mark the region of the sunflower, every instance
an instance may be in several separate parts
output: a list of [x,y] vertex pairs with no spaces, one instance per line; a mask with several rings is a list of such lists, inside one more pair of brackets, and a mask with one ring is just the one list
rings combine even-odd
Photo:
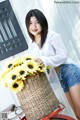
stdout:
[[44,72],[45,71],[45,67],[41,65],[39,65],[38,70],[40,72]]
[[7,69],[12,69],[13,67],[14,60],[12,59],[13,60],[8,60],[10,61],[6,63],[6,69],[9,70]]
[[25,66],[27,72],[31,73],[31,74],[36,72],[38,69],[38,63],[33,60],[28,60],[30,61],[25,61],[23,65]]
[[18,74],[16,70],[17,69],[13,69],[8,73],[6,74],[4,78],[5,78],[7,84],[11,84],[15,82],[18,78]]
[[2,73],[1,78],[3,79],[8,72],[9,74],[9,70],[10,72],[13,68],[13,61],[15,60],[11,60],[11,61],[8,62],[10,63],[6,63],[5,71]]
[[24,84],[23,81],[16,81],[10,85],[9,83],[8,86],[12,91],[16,92],[16,93],[20,91],[24,88]]
[[6,74],[7,73],[15,67],[22,64],[22,59],[20,58],[18,58],[14,60],[10,60],[9,63],[6,63],[6,66],[4,74]]
[[4,79],[5,75],[9,73],[8,72],[11,70],[5,70],[0,77],[0,79]]
[[23,65],[16,67],[17,75],[18,73],[18,78],[21,79],[25,80],[26,74],[27,74],[26,69]]

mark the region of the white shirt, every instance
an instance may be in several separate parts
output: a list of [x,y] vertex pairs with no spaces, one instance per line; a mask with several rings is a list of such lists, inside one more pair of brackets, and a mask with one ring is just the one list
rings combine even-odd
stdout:
[[45,65],[50,65],[54,67],[56,67],[66,62],[68,58],[66,48],[65,48],[62,40],[59,34],[56,33],[52,31],[48,31],[48,32],[47,36],[46,41],[42,48],[40,50],[39,48],[35,42],[30,45],[31,50],[34,55],[35,52],[35,56],[40,57],[43,61]]
[[54,67],[54,68],[62,64],[66,64],[71,63],[77,64],[71,60],[68,56],[67,51],[61,38],[60,35],[54,32],[49,30],[47,36],[46,41],[42,48],[40,50],[39,48],[35,42],[31,44],[30,43],[29,51],[31,51],[31,54],[35,55],[36,57],[41,58],[45,65],[46,66],[50,65]]

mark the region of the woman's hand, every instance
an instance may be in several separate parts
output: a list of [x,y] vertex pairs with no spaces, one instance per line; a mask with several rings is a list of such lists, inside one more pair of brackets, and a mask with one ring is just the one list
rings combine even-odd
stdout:
[[44,65],[43,61],[39,58],[35,59],[36,62],[43,66],[44,66]]

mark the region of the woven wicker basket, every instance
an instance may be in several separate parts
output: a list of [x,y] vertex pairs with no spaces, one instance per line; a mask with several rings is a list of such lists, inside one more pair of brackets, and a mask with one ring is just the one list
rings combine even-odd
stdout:
[[25,112],[26,116],[27,116],[27,120],[39,120],[39,119],[44,117],[55,110],[59,105],[59,102],[51,88],[49,83],[46,77],[45,73],[41,73],[34,76],[30,77],[29,77],[27,81],[29,81],[26,84],[26,86],[22,91],[17,94],[18,97],[22,107]]

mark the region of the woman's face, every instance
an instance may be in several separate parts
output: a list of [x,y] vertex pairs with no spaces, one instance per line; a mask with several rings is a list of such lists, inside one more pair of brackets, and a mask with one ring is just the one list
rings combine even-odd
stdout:
[[33,16],[30,18],[29,28],[29,32],[33,35],[35,36],[41,34],[42,28],[39,22],[36,18],[37,17]]

